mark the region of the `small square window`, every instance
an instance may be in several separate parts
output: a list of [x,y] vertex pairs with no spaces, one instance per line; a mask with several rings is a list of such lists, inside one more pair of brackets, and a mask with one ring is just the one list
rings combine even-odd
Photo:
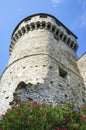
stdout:
[[63,69],[59,67],[59,76],[65,79],[66,79],[67,75],[67,72],[63,70]]
[[41,18],[47,18],[47,15],[45,15],[41,14],[40,17]]

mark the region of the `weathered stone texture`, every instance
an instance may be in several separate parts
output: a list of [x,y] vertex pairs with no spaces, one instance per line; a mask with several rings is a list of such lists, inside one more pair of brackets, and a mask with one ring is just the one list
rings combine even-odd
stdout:
[[86,53],[84,53],[83,56],[80,57],[77,62],[78,67],[81,75],[84,81],[85,87],[86,85]]
[[[48,18],[40,18],[38,14],[37,16],[32,16],[31,20],[23,21],[21,23],[17,28],[13,34],[13,38],[17,32],[23,27],[34,22],[39,22],[37,21],[43,22],[41,21],[49,22],[54,26],[55,24],[55,29],[52,29],[52,26],[47,28],[46,29],[46,24],[41,27],[41,26],[37,29],[36,29],[35,25],[29,29],[28,27],[28,30],[19,33],[20,37],[14,42],[13,39],[11,45],[10,49],[11,54],[8,65],[3,74],[1,78],[0,85],[0,111],[1,113],[5,111],[6,111],[6,109],[10,107],[9,103],[13,101],[15,97],[15,96],[12,94],[16,92],[16,89],[19,83],[23,82],[27,85],[22,88],[23,89],[18,89],[17,93],[19,93],[18,97],[22,100],[26,100],[31,99],[40,103],[48,103],[52,105],[55,105],[62,102],[67,102],[71,101],[76,103],[78,107],[79,106],[80,106],[86,101],[85,98],[85,89],[82,77],[80,75],[77,65],[76,60],[77,62],[76,50],[77,44],[74,43],[76,43],[76,39],[73,34],[67,34],[67,29],[62,25],[58,26],[55,19],[49,16],[46,17]],[[69,44],[70,42],[65,43],[66,41],[60,38],[62,37],[58,35],[58,38],[55,38],[55,30],[56,28],[60,28],[58,29],[63,32],[65,37],[65,35],[70,38],[72,42],[73,43]],[[21,33],[25,33],[22,36]]]

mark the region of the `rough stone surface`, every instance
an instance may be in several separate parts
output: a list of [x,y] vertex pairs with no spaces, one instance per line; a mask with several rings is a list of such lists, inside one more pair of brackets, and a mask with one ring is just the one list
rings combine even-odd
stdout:
[[[69,102],[71,101],[76,103],[79,108],[85,101],[86,101],[85,96],[86,95],[85,86],[82,78],[79,72],[76,61],[77,61],[76,50],[75,52],[76,46],[76,38],[71,33],[67,35],[67,29],[65,29],[63,25],[58,26],[56,23],[55,19],[50,17],[51,16],[47,16],[47,18],[40,18],[38,15],[33,17],[32,16],[31,20],[23,21],[22,22],[18,27],[14,33],[12,39],[18,31],[23,27],[34,22],[42,21],[49,22],[53,25],[55,25],[55,28],[60,28],[58,29],[65,34],[63,36],[69,37],[73,43],[69,44],[65,43],[68,39],[64,40],[60,38],[62,37],[58,35],[58,38],[55,38],[55,31],[56,30],[52,29],[52,26],[48,28],[44,27],[47,25],[43,25],[43,29],[41,26],[37,29],[33,29],[30,26],[30,30],[25,32],[24,31],[19,34],[24,33],[24,34],[17,39],[15,43],[16,44],[12,43],[11,44],[10,52],[11,52],[10,58],[7,67],[3,73],[1,77],[0,84],[0,114],[4,112],[10,107],[9,103],[12,105],[13,102],[15,105],[15,100],[19,98],[21,100],[26,100],[31,99],[40,103],[48,103],[52,105],[55,105],[59,103],[65,102]],[[23,82],[24,83],[22,87],[18,87],[18,85]],[[84,73],[83,76],[84,78]],[[85,78],[86,80],[86,75]],[[13,42],[13,38],[12,41]]]
[[77,63],[80,73],[84,81],[85,87],[86,89],[86,53],[85,53],[78,59]]

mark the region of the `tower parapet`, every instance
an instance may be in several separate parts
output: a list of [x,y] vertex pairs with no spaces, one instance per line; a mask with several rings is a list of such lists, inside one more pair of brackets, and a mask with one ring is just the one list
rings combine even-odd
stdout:
[[26,18],[19,23],[15,29],[12,35],[12,37],[10,47],[10,54],[12,51],[14,46],[19,39],[23,36],[25,35],[23,34],[30,32],[28,31],[32,31],[40,29],[44,29],[50,31],[52,33],[53,33],[54,36],[56,40],[61,40],[68,46],[76,52],[78,48],[78,45],[76,41],[77,37],[68,29],[58,20],[54,17],[48,14],[35,14],[37,15],[33,15]]

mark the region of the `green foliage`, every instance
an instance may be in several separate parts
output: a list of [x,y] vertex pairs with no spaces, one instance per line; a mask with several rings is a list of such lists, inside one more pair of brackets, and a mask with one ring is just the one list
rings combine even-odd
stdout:
[[6,114],[3,114],[0,118],[0,130],[85,130],[86,128],[86,107],[84,107],[79,111],[74,111],[74,105],[72,104],[61,104],[54,107],[48,106],[50,105],[43,104],[39,104],[35,102],[32,102],[28,101],[26,102],[22,102],[17,105],[18,106],[13,107],[6,112]]

